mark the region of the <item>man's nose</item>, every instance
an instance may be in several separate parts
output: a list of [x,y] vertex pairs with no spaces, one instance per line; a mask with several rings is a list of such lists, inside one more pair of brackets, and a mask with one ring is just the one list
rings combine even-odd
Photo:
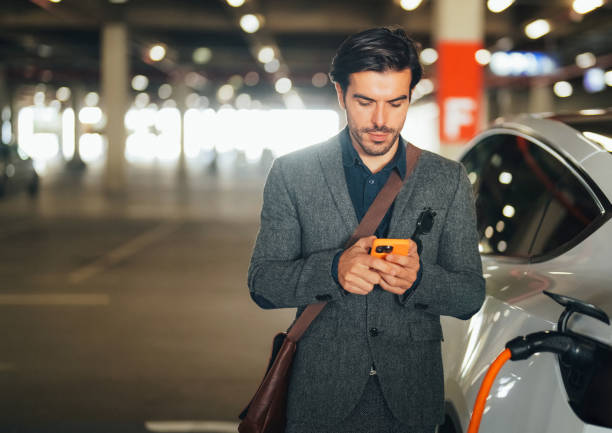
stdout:
[[383,127],[385,123],[385,119],[384,106],[378,105],[377,105],[372,114],[372,121],[373,125],[377,128]]

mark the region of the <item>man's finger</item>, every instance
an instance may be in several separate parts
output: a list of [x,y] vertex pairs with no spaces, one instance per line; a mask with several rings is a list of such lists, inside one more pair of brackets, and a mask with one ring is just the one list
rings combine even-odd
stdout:
[[380,286],[386,291],[399,295],[403,295],[406,291],[408,289],[401,289],[403,288],[393,286],[387,283],[383,280],[381,280]]

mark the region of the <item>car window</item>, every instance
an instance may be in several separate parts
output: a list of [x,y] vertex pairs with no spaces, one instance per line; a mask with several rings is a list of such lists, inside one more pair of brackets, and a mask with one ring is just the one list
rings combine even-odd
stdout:
[[566,174],[555,185],[552,196],[531,252],[534,256],[547,254],[578,237],[600,214],[599,208],[589,192],[576,176],[568,170]]
[[483,254],[492,254],[525,258],[531,257],[535,236],[541,224],[542,218],[557,189],[557,183],[565,176],[567,169],[556,157],[543,148],[524,137],[506,133],[501,133],[488,136],[481,140],[462,159],[475,192],[478,227],[480,238],[480,249]]

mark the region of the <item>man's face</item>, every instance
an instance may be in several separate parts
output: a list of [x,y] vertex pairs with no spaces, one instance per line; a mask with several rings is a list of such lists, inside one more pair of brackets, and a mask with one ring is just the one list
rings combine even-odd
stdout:
[[411,73],[410,68],[399,71],[387,71],[383,72],[365,71],[354,73],[349,76],[349,84],[345,93],[337,83],[336,88],[340,105],[346,112],[348,125],[352,141],[360,155],[375,156],[384,155],[392,149],[397,142],[400,131],[403,127],[409,106]]

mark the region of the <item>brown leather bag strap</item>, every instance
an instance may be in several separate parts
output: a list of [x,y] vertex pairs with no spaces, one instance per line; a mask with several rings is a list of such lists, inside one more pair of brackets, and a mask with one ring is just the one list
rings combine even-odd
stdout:
[[[393,170],[387,182],[380,191],[357,227],[345,245],[345,249],[351,246],[362,237],[368,236],[374,233],[401,189],[403,182],[396,170]],[[328,302],[322,302],[308,305],[293,325],[290,330],[287,337],[292,341],[297,342],[312,322],[323,309]],[[411,175],[423,150],[406,141],[406,180]]]

